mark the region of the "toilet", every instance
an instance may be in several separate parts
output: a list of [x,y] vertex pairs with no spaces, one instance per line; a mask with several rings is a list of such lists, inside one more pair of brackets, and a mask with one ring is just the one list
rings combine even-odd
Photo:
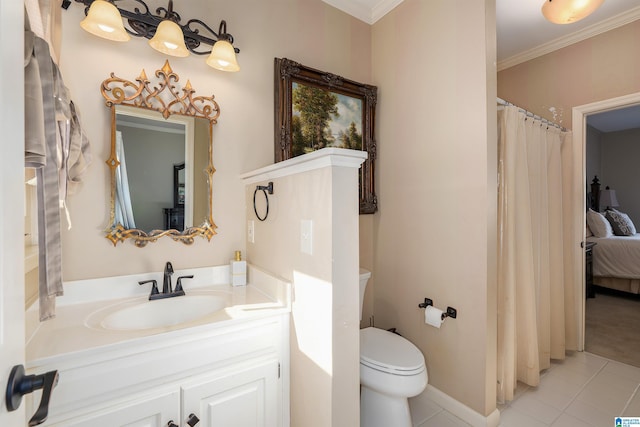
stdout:
[[[360,407],[361,427],[413,427],[407,398],[418,395],[425,389],[428,379],[424,356],[416,346],[406,339],[394,333],[373,327],[368,327],[360,330],[360,373],[361,395]],[[369,271],[360,268],[360,320],[362,316],[362,309],[367,282],[371,275]]]

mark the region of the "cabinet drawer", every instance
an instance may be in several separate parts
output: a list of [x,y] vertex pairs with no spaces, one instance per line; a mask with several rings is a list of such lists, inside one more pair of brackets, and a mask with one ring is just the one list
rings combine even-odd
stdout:
[[179,391],[175,387],[170,391],[155,390],[152,395],[136,397],[134,396],[124,401],[113,404],[107,408],[94,410],[89,414],[59,421],[51,419],[47,422],[46,426],[66,427],[166,427],[170,420],[178,421],[180,416],[180,408]]

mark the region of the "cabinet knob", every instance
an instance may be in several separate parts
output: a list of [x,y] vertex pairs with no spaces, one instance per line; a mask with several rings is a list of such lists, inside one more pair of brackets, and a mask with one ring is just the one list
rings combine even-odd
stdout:
[[167,423],[167,427],[179,427],[178,425],[173,422],[173,420],[171,420]]
[[188,418],[187,420],[187,424],[191,427],[195,426],[200,421],[198,417],[195,414],[191,413]]

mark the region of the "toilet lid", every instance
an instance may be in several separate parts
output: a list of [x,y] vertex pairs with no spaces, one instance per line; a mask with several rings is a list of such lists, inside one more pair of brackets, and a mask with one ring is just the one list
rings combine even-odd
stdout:
[[374,369],[399,375],[414,375],[424,370],[425,368],[424,356],[416,346],[406,339],[396,334],[377,328],[370,327],[360,330],[360,362]]

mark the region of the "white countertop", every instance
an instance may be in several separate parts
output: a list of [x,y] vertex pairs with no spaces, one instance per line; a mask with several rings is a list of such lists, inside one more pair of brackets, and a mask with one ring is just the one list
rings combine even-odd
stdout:
[[128,302],[144,302],[148,300],[150,286],[138,287],[137,280],[151,278],[159,279],[158,273],[82,281],[65,284],[65,294],[58,305],[55,318],[44,322],[37,322],[37,303],[27,311],[27,324],[26,367],[28,368],[52,362],[56,359],[74,354],[87,355],[130,345],[132,340],[151,343],[159,340],[176,339],[187,334],[200,333],[223,327],[230,327],[239,322],[290,312],[290,285],[253,266],[249,266],[248,286],[232,286],[222,283],[228,276],[228,266],[187,270],[175,272],[173,278],[186,274],[194,274],[194,280],[185,280],[183,287],[187,295],[218,295],[228,300],[226,308],[192,321],[173,326],[139,330],[107,330],[92,320],[101,314],[116,310]]

